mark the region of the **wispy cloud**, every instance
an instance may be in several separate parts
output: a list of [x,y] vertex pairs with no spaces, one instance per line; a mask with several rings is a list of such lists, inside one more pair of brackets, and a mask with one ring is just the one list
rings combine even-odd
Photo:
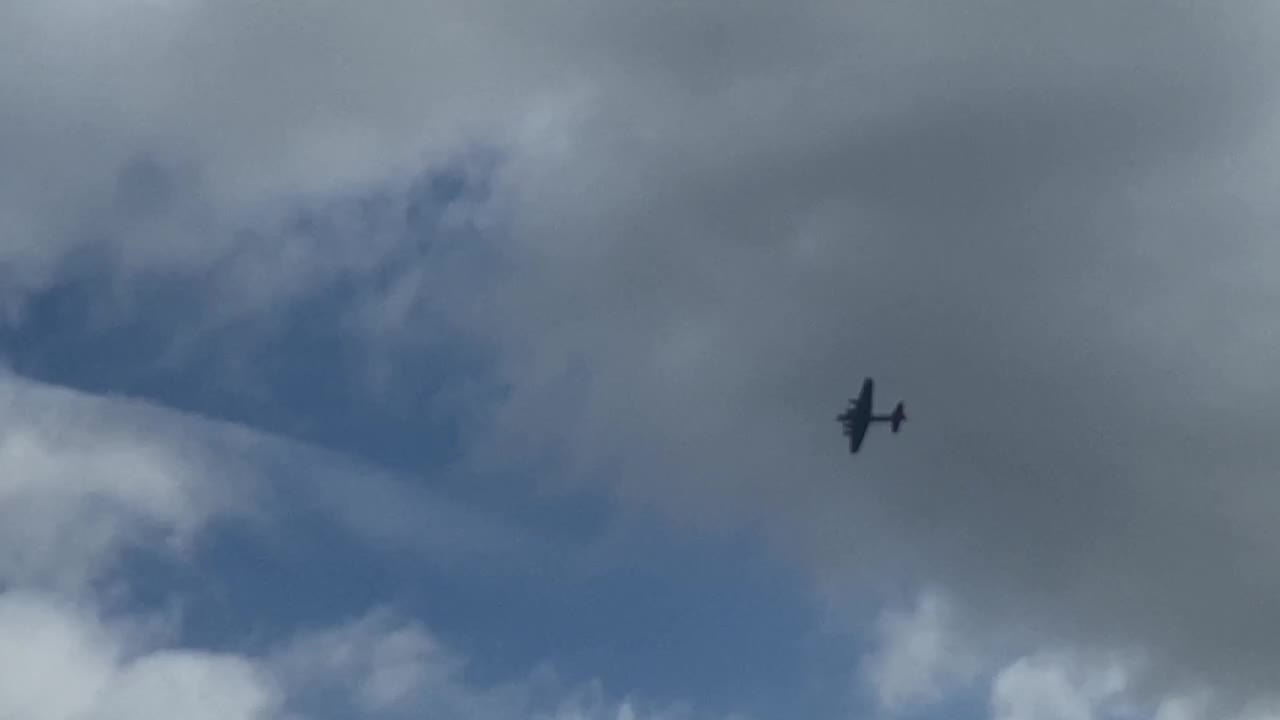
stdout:
[[238,517],[267,528],[292,522],[305,507],[349,532],[354,541],[413,553],[437,563],[490,561],[536,548],[536,540],[496,519],[414,488],[405,480],[331,453],[134,400],[93,396],[8,375],[0,377],[0,465],[4,551],[0,581],[0,714],[51,720],[180,717],[243,718],[419,717],[424,711],[462,719],[684,717],[686,710],[639,712],[634,700],[606,700],[598,687],[566,684],[545,668],[500,684],[475,683],[466,677],[467,661],[446,646],[421,622],[394,610],[376,609],[346,623],[303,631],[258,651],[235,649],[247,644],[224,638],[231,651],[182,647],[180,629],[164,611],[135,608],[99,593],[102,580],[129,588],[133,581],[118,564],[123,553],[160,541],[173,562],[185,563],[192,543],[216,541],[218,518]]
[[144,543],[179,552],[213,515],[247,508],[259,478],[244,459],[255,443],[252,434],[163,411],[135,401],[96,397],[35,383],[7,373],[0,376],[0,505],[2,544],[0,574],[8,583],[78,587],[110,569],[124,547]]
[[271,525],[306,507],[349,531],[357,540],[411,550],[442,563],[471,562],[536,551],[539,542],[497,518],[435,494],[404,478],[333,453],[273,437],[233,424],[205,419],[132,400],[88,395],[7,375],[0,376],[0,471],[5,542],[0,571],[7,580],[23,584],[81,585],[109,570],[124,548],[154,544],[178,552],[216,516],[228,515]]

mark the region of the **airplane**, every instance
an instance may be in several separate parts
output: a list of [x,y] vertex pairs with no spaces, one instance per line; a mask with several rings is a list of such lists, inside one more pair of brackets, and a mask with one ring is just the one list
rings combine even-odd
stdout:
[[836,418],[842,425],[844,435],[849,438],[851,454],[858,452],[871,422],[889,422],[892,432],[897,433],[906,417],[903,402],[898,402],[891,415],[873,415],[872,410],[874,382],[870,377],[864,379],[858,398],[849,400],[849,408]]

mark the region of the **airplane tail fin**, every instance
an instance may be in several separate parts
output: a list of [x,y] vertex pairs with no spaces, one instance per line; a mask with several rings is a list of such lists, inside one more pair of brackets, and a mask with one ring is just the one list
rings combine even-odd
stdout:
[[890,417],[891,427],[892,432],[897,433],[899,430],[902,423],[906,418],[904,404],[903,402],[899,402],[895,407]]

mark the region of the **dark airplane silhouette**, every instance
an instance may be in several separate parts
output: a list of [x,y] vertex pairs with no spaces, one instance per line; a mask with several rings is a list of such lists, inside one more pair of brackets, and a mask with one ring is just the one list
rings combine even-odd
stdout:
[[844,435],[849,438],[851,453],[856,453],[860,447],[871,422],[890,422],[892,432],[898,433],[901,423],[906,419],[904,404],[899,402],[890,415],[872,415],[874,382],[869,377],[864,380],[858,399],[850,399],[848,409],[836,418],[842,424]]

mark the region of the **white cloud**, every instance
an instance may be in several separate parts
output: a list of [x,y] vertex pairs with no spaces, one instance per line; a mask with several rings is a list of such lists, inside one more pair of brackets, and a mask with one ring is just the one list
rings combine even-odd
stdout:
[[596,681],[569,688],[544,668],[502,684],[484,685],[467,680],[465,659],[439,641],[423,624],[385,610],[376,610],[349,623],[305,633],[264,657],[168,647],[163,636],[145,629],[146,618],[133,616],[103,617],[88,603],[45,593],[10,591],[0,597],[0,716],[37,720],[154,720],[176,718],[195,720],[320,720],[353,717],[388,719],[434,717],[476,720],[695,720],[706,717],[681,704],[649,709],[630,698],[610,699]]
[[[0,581],[67,587],[85,583],[108,568],[126,545],[148,542],[177,552],[213,514],[230,511],[244,501],[251,487],[235,451],[248,437],[210,425],[202,439],[200,422],[152,408],[143,403],[95,397],[28,381],[0,372]],[[228,453],[227,459],[216,459],[220,450]]]
[[[274,494],[284,494],[295,513],[306,502],[367,541],[398,544],[447,560],[451,547],[464,557],[511,552],[526,539],[498,523],[401,487],[401,481],[343,458],[236,427],[122,399],[96,397],[4,375],[0,379],[0,581],[0,716],[39,720],[142,720],[157,718],[248,720],[348,717],[409,718],[428,714],[465,720],[513,720],[536,717],[644,720],[686,717],[681,707],[640,712],[632,699],[608,700],[597,686],[571,687],[544,669],[491,686],[474,683],[466,677],[467,661],[419,621],[381,609],[346,623],[305,633],[262,655],[175,647],[171,619],[143,612],[107,612],[100,581],[128,588],[132,581],[114,561],[133,544],[161,537],[177,553],[199,538],[215,515],[230,512],[272,523]],[[419,536],[404,517],[389,530],[377,526],[407,513],[427,525]],[[298,483],[275,477],[275,472],[303,478]],[[349,492],[357,482],[364,494]]]
[[539,540],[479,511],[414,486],[413,482],[343,456],[262,433],[235,424],[214,421],[134,400],[97,396],[48,385],[0,372],[0,582],[67,588],[82,586],[109,571],[123,550],[142,546],[180,555],[204,526],[220,514],[263,523],[304,508],[318,513],[367,543],[408,549],[440,564],[502,559],[544,550]]
[[304,699],[315,688],[324,688],[327,695],[334,690],[360,714],[392,717],[420,709],[426,704],[448,716],[475,717],[487,703],[480,693],[468,689],[461,678],[466,663],[446,648],[422,625],[382,609],[338,626],[302,635],[277,654],[274,664],[288,686]]
[[270,679],[250,660],[232,655],[196,651],[139,649],[130,625],[104,620],[92,610],[53,596],[16,591],[0,594],[0,706],[0,716],[38,720],[156,720],[179,717],[195,720],[263,720],[272,715],[278,697]]
[[445,645],[423,624],[382,608],[344,624],[301,635],[269,659],[277,677],[290,692],[296,710],[305,715],[324,706],[326,712],[373,718],[439,717],[472,720],[698,720],[711,717],[682,702],[651,708],[630,697],[611,698],[598,681],[567,686],[550,667],[537,668],[524,676],[486,686],[467,679],[467,659]]
[[909,612],[889,611],[882,615],[878,624],[878,642],[873,652],[863,660],[862,677],[870,686],[881,709],[894,714],[939,702],[975,679],[980,666],[978,653],[967,644],[973,640],[964,637],[955,623],[953,610],[944,597],[934,593],[920,595],[915,606]]
[[252,446],[252,434],[127,400],[95,397],[0,373],[0,588],[0,691],[0,716],[55,720],[113,720],[180,717],[252,720],[269,717],[275,704],[275,689],[250,659],[233,655],[159,647],[151,618],[101,617],[94,581],[129,582],[115,573],[118,556],[132,545],[160,546],[181,554],[214,515],[233,511],[250,498],[254,479],[241,461]]
[[1178,696],[1165,699],[1160,702],[1154,714],[1154,720],[1199,720],[1206,717],[1205,713],[1207,702],[1206,698],[1194,696]]
[[[535,720],[695,720],[704,716],[699,715],[690,707],[678,704],[664,709],[640,709],[639,703],[631,699],[611,700],[606,697],[598,683],[589,683],[571,693],[552,710],[535,712],[528,715]],[[731,715],[726,720],[734,720]]]
[[955,610],[943,595],[922,592],[911,611],[885,611],[877,624],[878,644],[861,665],[861,680],[871,688],[879,710],[888,717],[924,717],[985,691],[990,720],[1190,720],[1264,720],[1275,716],[1273,707],[1266,702],[1233,703],[1229,694],[1215,693],[1209,686],[1184,683],[1148,685],[1144,681],[1145,663],[1133,657],[1051,648],[999,660],[1008,649],[1007,643],[981,641],[964,633]]
[[991,703],[993,720],[1093,720],[1113,717],[1124,704],[1123,693],[1128,679],[1122,666],[1107,661],[1081,665],[1064,657],[1045,654],[1018,659],[997,674],[992,684]]
[[142,658],[134,659],[113,677],[111,691],[102,697],[93,717],[115,720],[146,718],[180,717],[192,720],[264,719],[270,716],[277,701],[276,692],[270,681],[251,659],[238,656],[186,650],[167,650],[152,653]]

